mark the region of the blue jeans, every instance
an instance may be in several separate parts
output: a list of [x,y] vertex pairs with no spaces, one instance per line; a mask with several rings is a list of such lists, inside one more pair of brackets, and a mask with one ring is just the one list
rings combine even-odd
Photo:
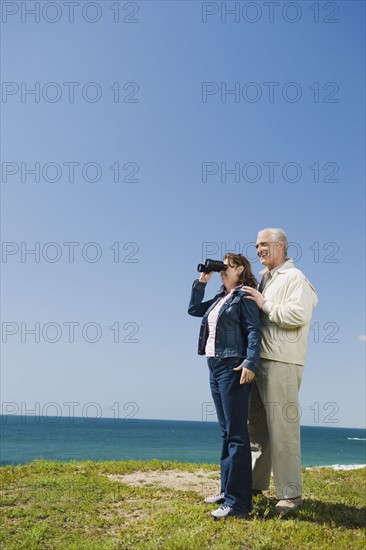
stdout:
[[210,386],[222,434],[222,447],[220,463],[221,471],[221,491],[225,493],[225,505],[229,505],[239,512],[250,512],[252,508],[252,477],[251,450],[247,425],[248,415],[248,404],[251,384],[240,384],[241,371],[232,370],[242,363],[242,358],[223,358],[212,357],[207,359],[210,375]]

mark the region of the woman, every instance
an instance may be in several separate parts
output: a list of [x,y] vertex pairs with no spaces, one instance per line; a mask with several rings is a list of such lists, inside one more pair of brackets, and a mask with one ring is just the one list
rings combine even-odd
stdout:
[[212,395],[222,433],[222,448],[220,464],[221,474],[221,490],[216,495],[206,498],[204,502],[222,504],[219,508],[210,514],[216,519],[232,516],[246,516],[252,511],[252,479],[251,454],[247,423],[250,383],[254,378],[259,359],[261,336],[259,310],[256,303],[243,297],[249,295],[240,288],[244,285],[256,288],[257,284],[249,262],[245,256],[230,253],[225,255],[224,262],[228,267],[220,273],[223,285],[219,294],[209,301],[203,302],[205,287],[213,273],[201,273],[199,280],[194,280],[188,313],[193,316],[203,317],[199,338],[198,353],[207,357]]

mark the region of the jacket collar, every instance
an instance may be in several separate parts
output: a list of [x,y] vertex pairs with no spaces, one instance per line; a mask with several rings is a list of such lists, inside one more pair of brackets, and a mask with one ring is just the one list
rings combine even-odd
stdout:
[[241,290],[242,286],[242,284],[240,284],[231,291],[232,292],[227,293],[226,289],[224,285],[221,285],[220,289],[220,293],[223,294],[233,294]]

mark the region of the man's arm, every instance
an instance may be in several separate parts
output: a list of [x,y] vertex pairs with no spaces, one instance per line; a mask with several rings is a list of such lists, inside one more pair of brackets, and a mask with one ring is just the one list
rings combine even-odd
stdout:
[[268,300],[257,290],[245,286],[243,289],[250,295],[246,299],[255,301],[260,309],[267,315],[270,321],[282,327],[287,328],[301,327],[310,322],[313,308],[317,303],[317,298],[315,290],[310,283],[302,273],[298,271],[294,271],[291,275],[290,281],[286,281],[287,287],[284,303],[278,303]]
[[312,314],[312,308],[316,305],[317,301],[315,290],[306,278],[301,272],[296,272],[288,283],[286,291],[285,303],[276,303],[269,300],[265,300],[262,307],[262,311],[268,315],[268,319],[279,326],[285,328],[292,328],[304,326],[310,322]]

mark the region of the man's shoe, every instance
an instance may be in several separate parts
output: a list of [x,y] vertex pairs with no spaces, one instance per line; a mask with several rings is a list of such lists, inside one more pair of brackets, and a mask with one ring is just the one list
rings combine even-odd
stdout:
[[298,497],[290,499],[283,499],[278,502],[275,507],[275,509],[280,515],[282,517],[294,512],[299,508],[301,507],[303,501],[302,500],[301,496]]
[[224,505],[217,509],[212,512],[211,511],[211,515],[214,519],[218,520],[220,519],[224,519],[228,517],[241,517],[249,519],[251,518],[250,514],[246,512],[239,512],[237,511],[233,508],[227,505]]
[[215,495],[207,497],[204,500],[205,503],[212,504],[220,504],[224,502],[225,500],[224,492],[219,492],[215,494]]

